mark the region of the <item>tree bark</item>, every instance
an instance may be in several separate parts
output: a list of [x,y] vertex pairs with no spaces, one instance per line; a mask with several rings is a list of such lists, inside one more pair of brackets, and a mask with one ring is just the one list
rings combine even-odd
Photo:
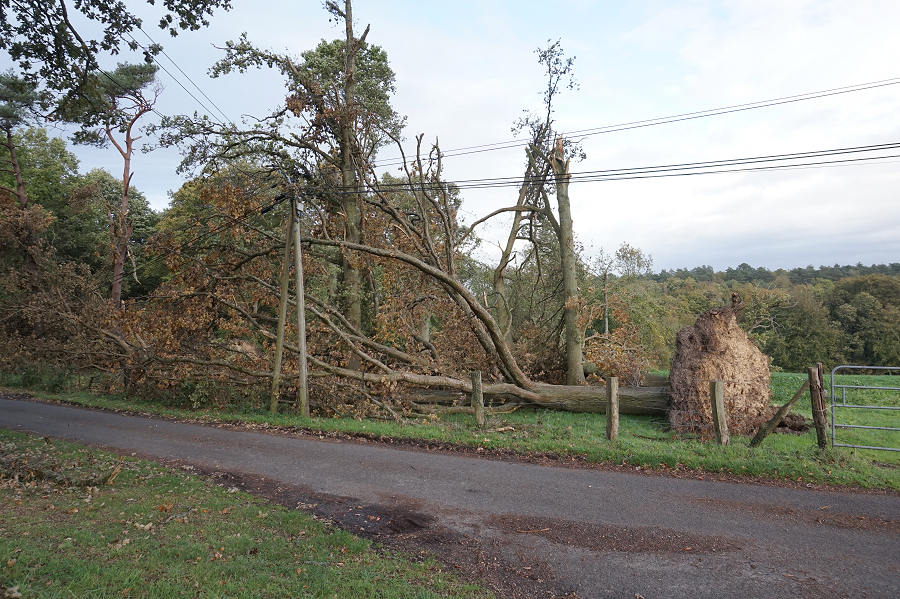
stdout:
[[15,149],[15,145],[11,127],[5,130],[7,139],[5,145],[9,152],[10,156],[9,160],[16,184],[16,188],[13,195],[17,198],[21,210],[27,209],[28,203],[28,197],[25,190],[25,186],[17,156]]
[[[491,385],[485,386],[483,392],[487,403],[505,400],[507,405],[532,405],[549,409],[587,413],[606,413],[607,395],[606,386],[570,386],[541,384],[531,390],[531,396],[526,399],[516,397],[508,388],[504,389]],[[633,415],[650,415],[663,416],[667,414],[670,396],[670,387],[618,387],[619,413]],[[456,390],[450,389],[414,389],[409,392],[408,399],[419,404],[451,404],[465,401],[466,388]]]
[[[343,197],[341,204],[345,217],[345,239],[352,243],[360,243],[360,214],[357,195],[351,192],[358,191],[357,169],[354,163],[353,147],[355,128],[355,72],[356,56],[361,40],[356,40],[353,33],[352,10],[352,0],[345,0],[345,17],[344,94],[344,112],[341,122],[341,173]],[[347,304],[347,318],[358,329],[361,325],[360,273],[357,264],[344,254],[342,261],[343,281]]]
[[558,137],[552,160],[552,164],[556,181],[556,190],[559,212],[561,265],[563,274],[564,294],[565,344],[567,373],[567,385],[576,385],[584,383],[582,344],[583,346],[583,334],[578,324],[578,291],[573,226],[570,203],[568,194],[569,164],[565,159],[562,139]]
[[[570,386],[538,384],[531,390],[539,397],[533,403],[545,408],[575,412],[606,413],[606,386]],[[619,387],[619,414],[644,415],[667,415],[670,397],[670,387]]]
[[127,134],[126,145],[123,155],[124,162],[123,175],[123,189],[118,214],[113,217],[116,225],[110,228],[114,243],[112,284],[111,291],[111,305],[117,309],[121,306],[122,286],[124,275],[124,265],[128,250],[128,240],[130,239],[133,226],[128,216],[130,201],[130,182],[132,175],[130,168],[132,149],[132,142],[129,129]]

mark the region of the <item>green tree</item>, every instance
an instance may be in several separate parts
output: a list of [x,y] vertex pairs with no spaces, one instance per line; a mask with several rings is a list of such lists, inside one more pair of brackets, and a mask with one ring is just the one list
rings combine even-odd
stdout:
[[826,301],[832,318],[839,323],[843,334],[843,358],[849,363],[861,365],[888,366],[900,363],[900,277],[892,277],[881,274],[873,274],[843,280],[837,283]]
[[5,137],[0,154],[0,160],[6,168],[0,169],[0,258],[3,264],[16,268],[22,266],[29,280],[28,287],[34,288],[37,284],[39,263],[44,256],[42,241],[43,235],[53,218],[39,205],[30,204],[27,178],[31,173],[24,173],[18,150],[22,139],[16,134],[19,129],[35,121],[46,98],[37,91],[37,85],[7,72],[0,75],[0,125]]
[[[66,208],[58,216],[53,226],[59,229],[53,240],[59,259],[66,259],[88,265],[94,273],[104,272],[107,276],[115,266],[110,260],[112,245],[118,241],[114,226],[116,212],[121,202],[123,182],[104,169],[94,169],[74,179]],[[147,255],[147,247],[152,236],[156,234],[162,215],[151,209],[145,195],[132,186],[129,191],[129,210],[130,232],[128,240],[128,255],[132,258],[121,279],[122,299],[146,295],[158,286],[166,274],[165,265],[161,260]]]
[[[47,130],[40,127],[30,127],[15,134],[13,140],[17,148],[17,156],[20,166],[22,177],[26,184],[29,201],[37,203],[55,214],[59,214],[67,202],[67,197],[74,179],[78,175],[79,159],[67,149],[65,140],[48,135]],[[13,183],[12,174],[4,173],[5,177],[0,177],[4,186]]]
[[45,104],[45,97],[38,92],[36,84],[16,76],[11,71],[0,74],[0,126],[6,138],[2,144],[6,151],[2,162],[9,167],[0,170],[1,174],[10,175],[12,182],[5,181],[0,190],[12,197],[22,211],[27,209],[29,200],[25,187],[26,182],[22,172],[17,151],[17,145],[14,135],[18,129],[37,120],[39,111]]
[[[398,141],[404,121],[390,105],[395,76],[382,49],[367,44],[368,26],[359,37],[354,33],[351,1],[326,3],[325,8],[346,27],[344,39],[322,43],[298,57],[257,48],[244,36],[225,45],[226,56],[210,70],[214,77],[232,73],[242,73],[252,68],[275,68],[285,77],[288,94],[285,107],[278,107],[268,118],[256,120],[249,128],[215,123],[207,117],[179,117],[163,120],[164,133],[160,136],[161,144],[187,147],[182,169],[202,168],[208,173],[224,170],[237,163],[253,163],[258,171],[274,167],[289,173],[301,172],[308,182],[326,191],[315,193],[316,205],[340,227],[340,237],[353,244],[363,240],[362,195],[374,152],[386,143]],[[356,328],[362,325],[362,271],[360,261],[351,259],[347,252],[339,252],[344,314]]]
[[[142,26],[142,21],[120,0],[76,0],[68,4],[63,0],[17,0],[13,2],[4,2],[0,11],[0,46],[18,66],[25,79],[34,84],[40,83],[53,92],[65,94],[74,99],[83,93],[85,87],[90,87],[92,78],[99,68],[98,58],[102,54],[116,55],[125,47],[136,50],[140,47],[132,34]],[[158,26],[174,36],[185,30],[193,31],[209,24],[207,18],[217,9],[229,10],[231,0],[165,0]],[[94,22],[103,28],[102,38],[94,39],[83,36],[78,30],[85,20]],[[147,61],[163,49],[154,43],[144,52]],[[155,0],[147,0],[148,4],[155,5]]]
[[60,113],[66,121],[78,124],[82,128],[72,137],[76,143],[105,147],[110,143],[116,148],[123,160],[122,190],[119,204],[111,214],[110,221],[110,236],[113,241],[113,266],[110,297],[112,306],[119,307],[122,297],[122,284],[134,223],[130,215],[130,188],[133,175],[131,164],[135,142],[142,138],[137,134],[137,123],[144,115],[152,111],[162,89],[155,79],[158,68],[155,64],[121,64],[110,74],[93,75],[90,83],[77,98],[66,98],[60,104]]
[[808,367],[820,362],[830,366],[836,365],[840,349],[841,333],[832,321],[819,292],[811,285],[797,285],[790,290],[790,305],[780,312],[774,334],[770,335],[764,348],[765,352],[771,356],[773,365],[791,372],[802,372]]

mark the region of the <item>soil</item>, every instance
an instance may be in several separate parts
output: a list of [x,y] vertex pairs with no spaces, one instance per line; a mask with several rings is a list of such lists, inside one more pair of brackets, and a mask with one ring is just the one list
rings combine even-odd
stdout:
[[222,485],[235,487],[288,508],[306,511],[360,537],[369,539],[388,549],[401,551],[414,561],[422,560],[429,556],[437,559],[464,581],[489,587],[501,597],[520,599],[543,597],[554,598],[578,598],[573,591],[562,586],[554,578],[552,568],[545,562],[511,560],[503,549],[506,543],[497,539],[485,540],[457,532],[440,525],[435,517],[412,510],[375,505],[359,506],[342,497],[319,495],[301,487],[287,485],[258,476],[225,472],[204,472]]

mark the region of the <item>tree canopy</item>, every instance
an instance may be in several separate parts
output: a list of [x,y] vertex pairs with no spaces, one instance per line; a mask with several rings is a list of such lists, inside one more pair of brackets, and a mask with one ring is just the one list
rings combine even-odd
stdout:
[[[0,46],[18,65],[22,77],[32,83],[40,83],[52,92],[73,96],[79,93],[99,66],[99,57],[104,54],[117,55],[125,48],[136,50],[140,47],[133,35],[144,23],[120,0],[78,0],[68,3],[64,0],[18,0],[6,3],[0,14]],[[231,5],[230,0],[165,0],[160,11],[159,27],[174,36],[181,31],[192,31],[208,24],[208,19],[216,9],[228,10]],[[94,38],[82,33],[76,25],[80,18],[88,20],[103,28],[102,36]],[[162,49],[157,45],[151,45],[146,51],[147,62]],[[156,6],[155,0],[147,0],[148,4]]]

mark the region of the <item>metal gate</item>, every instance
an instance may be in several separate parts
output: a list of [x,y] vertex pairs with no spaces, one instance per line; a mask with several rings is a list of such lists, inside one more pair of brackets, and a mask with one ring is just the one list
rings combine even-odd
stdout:
[[[837,384],[835,374],[848,375],[855,371],[875,371],[885,374],[876,378],[892,385],[896,385],[900,379],[889,375],[893,373],[900,374],[900,367],[851,366],[843,365],[832,369],[830,390],[831,406],[831,436],[832,446],[891,451],[900,451],[900,429],[896,425],[900,424],[900,387],[896,386],[866,385],[861,380],[851,381],[847,384]],[[869,445],[852,442],[865,438],[864,433],[871,433],[870,438],[876,439]],[[845,443],[838,443],[837,429],[848,432],[844,439]],[[889,440],[894,447],[878,446],[877,442]],[[891,424],[895,426],[878,426],[878,424]]]

